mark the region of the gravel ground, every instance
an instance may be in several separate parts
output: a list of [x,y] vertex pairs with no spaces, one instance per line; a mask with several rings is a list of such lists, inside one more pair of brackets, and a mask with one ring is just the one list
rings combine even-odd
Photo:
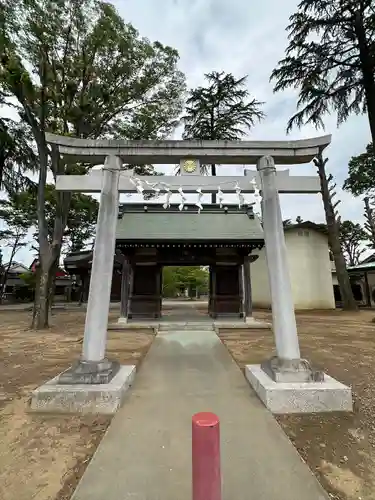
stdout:
[[[347,385],[352,385],[354,398],[354,412],[350,414],[333,413],[298,416],[281,416],[276,418],[284,430],[332,498],[339,500],[375,500],[375,335],[375,325],[372,321],[375,311],[364,311],[354,314],[336,311],[297,314],[297,319],[302,355],[316,366]],[[258,363],[271,356],[274,351],[272,332],[264,330],[242,331],[220,331],[220,337],[242,369],[245,364]],[[270,320],[270,315],[266,313],[257,313],[256,317]]]
[[[1,500],[65,500],[69,499],[110,422],[111,417],[66,415],[52,416],[28,413],[28,405],[31,391],[69,366],[80,355],[85,315],[84,311],[56,312],[52,317],[52,327],[49,331],[37,332],[29,330],[29,313],[21,311],[0,311],[0,496]],[[151,330],[122,331],[122,332],[110,331],[108,342],[108,356],[125,364],[139,364],[149,348],[154,336]]]

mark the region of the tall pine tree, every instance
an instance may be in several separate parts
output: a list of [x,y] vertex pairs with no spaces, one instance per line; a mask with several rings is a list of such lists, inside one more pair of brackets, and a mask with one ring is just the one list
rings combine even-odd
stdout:
[[373,0],[301,0],[297,12],[290,17],[290,23],[287,29],[289,36],[289,43],[285,55],[271,75],[271,80],[275,81],[275,91],[294,88],[299,90],[298,112],[291,117],[288,123],[288,131],[294,126],[300,127],[308,122],[318,127],[323,127],[323,117],[333,111],[337,113],[337,120],[339,125],[353,114],[367,113],[373,141],[375,145],[375,11]]
[[363,199],[364,203],[364,212],[365,224],[364,226],[370,243],[369,247],[375,249],[375,158],[373,145],[369,144],[366,148],[366,152],[351,158],[349,162],[349,167],[348,178],[344,181],[343,189],[349,191],[355,196],[366,195]]
[[[191,90],[186,105],[186,114],[183,118],[184,126],[183,139],[213,140],[238,140],[245,136],[254,125],[265,117],[261,107],[263,103],[251,98],[246,85],[247,75],[237,79],[231,73],[217,72],[212,72],[205,75],[207,85]],[[211,175],[216,176],[216,165],[212,164],[210,167]],[[207,174],[209,170],[208,165],[202,165],[202,172]],[[216,202],[215,195],[212,195],[212,202]]]

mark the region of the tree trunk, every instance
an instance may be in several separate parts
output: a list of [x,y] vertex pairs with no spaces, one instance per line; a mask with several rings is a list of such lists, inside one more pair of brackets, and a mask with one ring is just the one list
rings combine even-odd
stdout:
[[[39,190],[40,186],[45,186],[47,180],[40,174],[38,189],[38,218],[39,240],[39,256],[41,271],[40,277],[39,290],[35,297],[34,313],[32,327],[38,329],[43,329],[48,328],[49,324],[48,320],[56,271],[60,256],[63,236],[68,216],[71,194],[67,193],[57,192],[57,198],[56,217],[54,223],[53,233],[51,243],[49,240],[48,229],[45,215],[44,188]],[[53,152],[51,160],[58,164],[59,159],[55,155],[59,153]],[[46,170],[47,164],[42,167]]]
[[367,109],[367,113],[371,132],[373,149],[375,154],[375,79],[374,75],[375,71],[375,66],[370,43],[366,36],[366,32],[364,16],[360,9],[357,10],[354,26],[355,32],[358,42],[360,65],[363,78],[363,85],[365,94]]
[[335,231],[329,230],[330,235],[329,236],[330,244],[333,253],[336,271],[336,274],[340,290],[341,297],[342,301],[342,305],[344,310],[358,310],[358,306],[354,298],[344,256],[342,252],[340,242],[335,235]]
[[313,161],[317,167],[320,180],[321,190],[328,232],[329,243],[334,259],[336,269],[336,273],[341,295],[343,309],[345,310],[358,311],[358,306],[354,298],[343,252],[341,247],[339,225],[335,213],[329,188],[327,176],[325,170],[325,166],[328,160],[329,159],[324,160],[321,154]]
[[[58,246],[53,249],[54,257],[49,259],[44,256],[44,260],[40,255],[40,275],[36,286],[34,306],[34,311],[32,324],[32,328],[39,329],[45,329],[49,327],[49,315],[53,302],[55,286],[56,271],[57,271],[61,247]],[[45,264],[43,266],[43,260]]]
[[39,255],[39,263],[36,269],[37,275],[32,322],[31,328],[42,329],[48,328],[49,309],[48,302],[50,284],[49,275],[49,270],[53,261],[51,258],[51,250],[48,238],[48,228],[45,213],[45,188],[47,180],[48,158],[48,149],[44,133],[36,126],[32,127],[38,148],[39,162],[39,173],[37,203],[38,229]]
[[375,220],[373,210],[370,205],[370,201],[369,197],[365,197],[364,200],[365,209],[366,227],[369,233],[371,243],[373,248],[375,249]]
[[[61,192],[57,192],[56,207],[56,217],[54,223],[53,235],[49,235],[45,209],[46,205],[45,200],[45,188],[47,181],[47,175],[49,163],[48,159],[50,156],[50,166],[54,176],[64,173],[65,169],[64,165],[60,158],[59,152],[57,146],[47,146],[45,134],[45,116],[42,115],[39,126],[32,116],[29,108],[24,106],[25,111],[32,129],[37,146],[39,158],[39,172],[37,206],[40,275],[39,284],[36,285],[33,317],[32,322],[32,328],[41,329],[48,328],[48,323],[51,295],[51,288],[55,278],[55,263],[59,261],[64,231],[66,226],[71,198],[71,193]],[[42,106],[42,111],[45,111]]]
[[48,304],[48,307],[51,312],[53,306],[55,291],[56,279],[56,274],[58,269],[59,259],[59,255],[55,260],[51,267],[49,271],[49,278],[48,276],[49,282]]
[[39,264],[37,271],[37,275],[33,313],[32,323],[31,327],[37,329],[44,329],[49,327],[49,300],[50,286],[49,269],[43,269]]
[[[217,165],[213,164],[211,166],[211,174],[212,176],[216,176],[216,166]],[[217,200],[216,193],[212,193],[211,198],[211,200],[212,204],[216,204]]]

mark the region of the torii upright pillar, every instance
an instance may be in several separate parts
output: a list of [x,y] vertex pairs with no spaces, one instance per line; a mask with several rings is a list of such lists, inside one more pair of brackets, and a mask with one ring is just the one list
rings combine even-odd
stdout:
[[306,382],[316,380],[323,380],[323,373],[312,370],[308,362],[300,359],[300,352],[292,292],[287,259],[287,255],[279,197],[276,184],[276,170],[273,158],[269,156],[264,156],[258,161],[257,168],[260,174],[262,194],[262,214],[268,272],[272,305],[273,325],[277,356],[262,364],[262,369],[274,380],[278,382]]
[[106,158],[103,170],[103,179],[98,216],[88,302],[81,359],[59,377],[59,384],[108,384],[120,368],[118,363],[107,360],[105,356],[106,348],[108,320],[115,249],[115,238],[119,200],[118,187],[121,165],[121,159],[115,156],[110,156]]

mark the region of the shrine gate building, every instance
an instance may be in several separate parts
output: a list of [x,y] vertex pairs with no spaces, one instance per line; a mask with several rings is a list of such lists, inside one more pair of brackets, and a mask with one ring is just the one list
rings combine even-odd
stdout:
[[127,204],[120,206],[116,235],[116,255],[122,254],[124,259],[122,276],[121,317],[126,319],[151,319],[160,318],[162,311],[162,271],[164,266],[208,266],[210,271],[208,314],[213,318],[239,318],[251,315],[251,289],[248,263],[257,257],[251,257],[251,251],[263,249],[264,243],[263,233],[259,219],[255,216],[251,207],[226,206],[222,207],[207,205],[199,215],[195,206],[186,205],[181,212],[177,206],[171,206],[167,211],[160,205]]

